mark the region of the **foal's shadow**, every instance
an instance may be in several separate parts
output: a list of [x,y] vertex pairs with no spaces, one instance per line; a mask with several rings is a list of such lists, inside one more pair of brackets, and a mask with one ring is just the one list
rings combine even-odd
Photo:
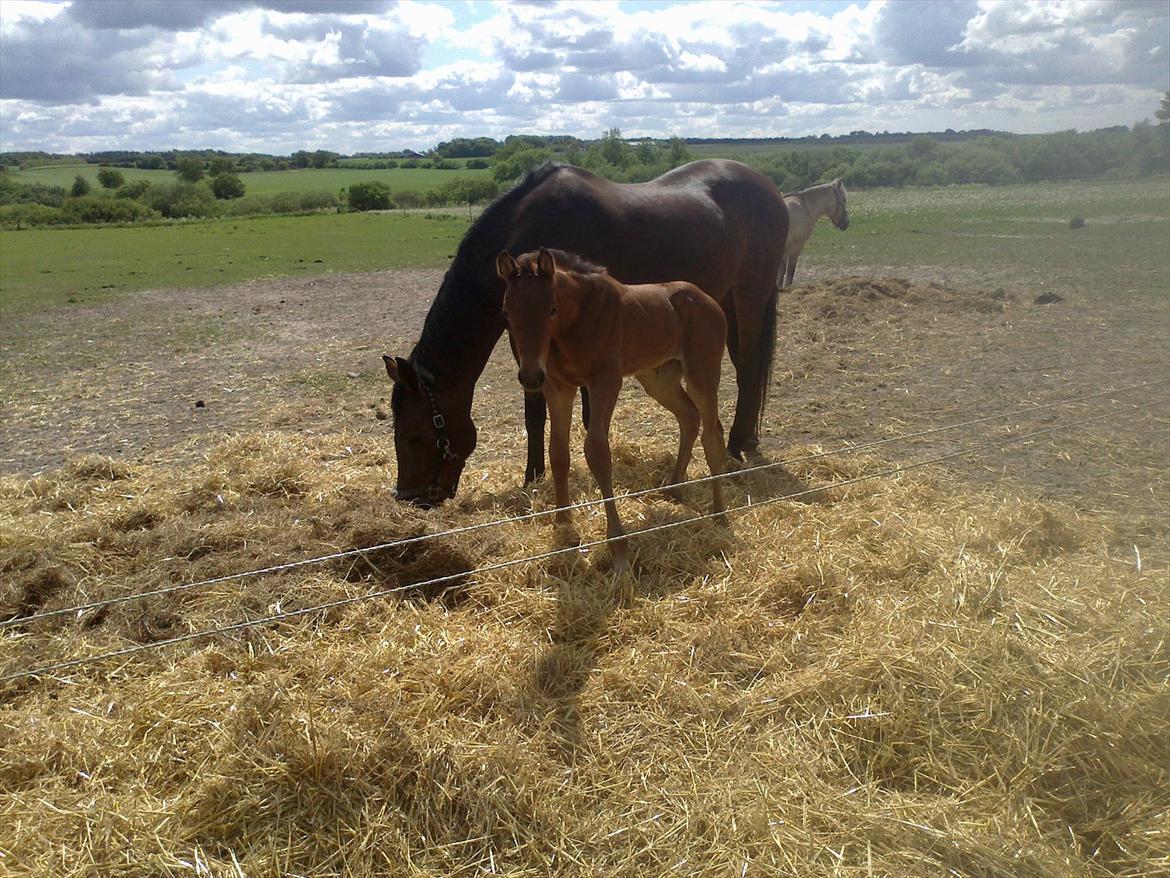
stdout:
[[728,506],[738,506],[783,497],[789,502],[808,505],[828,505],[831,501],[825,491],[830,485],[818,485],[795,473],[782,457],[774,458],[756,450],[747,452],[743,461],[729,459],[724,491]]
[[[598,547],[585,556],[574,553],[550,559],[545,573],[557,583],[556,616],[546,649],[535,660],[528,705],[535,720],[550,731],[567,758],[587,743],[578,699],[595,672],[605,650],[611,616],[641,600],[655,600],[679,592],[707,572],[711,560],[728,552],[734,538],[726,524],[717,520],[683,524],[691,516],[669,504],[659,502],[646,511],[637,529],[642,530],[676,522],[680,526],[643,535],[630,534],[631,572],[615,575],[608,550]],[[594,540],[592,534],[583,539],[574,526],[561,524],[555,528],[554,539],[557,548]],[[601,522],[590,521],[590,531]]]

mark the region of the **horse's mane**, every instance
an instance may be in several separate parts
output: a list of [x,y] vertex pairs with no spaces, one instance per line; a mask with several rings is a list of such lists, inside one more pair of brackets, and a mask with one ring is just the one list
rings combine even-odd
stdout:
[[[460,364],[451,362],[460,355],[494,345],[498,334],[490,335],[497,324],[502,328],[497,300],[486,294],[485,285],[495,285],[494,258],[507,236],[508,228],[522,199],[560,170],[562,165],[549,162],[529,171],[521,181],[494,200],[480,215],[465,234],[445,275],[439,291],[426,316],[422,333],[411,355],[412,362],[422,361],[425,367],[433,371],[461,371]],[[492,269],[489,276],[486,272],[488,265]]]
[[[589,275],[607,275],[607,269],[603,266],[590,262],[577,254],[554,248],[543,248],[553,255],[558,270],[584,276]],[[531,251],[517,257],[517,263],[526,269],[530,268],[535,265],[540,251]]]
[[838,181],[836,180],[832,180],[824,183],[819,183],[803,189],[791,192],[784,193],[785,196],[793,195],[800,196],[815,190],[820,190],[834,187]]

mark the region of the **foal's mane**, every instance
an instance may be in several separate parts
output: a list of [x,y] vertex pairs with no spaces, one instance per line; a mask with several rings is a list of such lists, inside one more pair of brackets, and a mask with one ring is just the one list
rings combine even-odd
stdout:
[[[581,276],[607,275],[607,269],[603,266],[590,262],[577,254],[554,248],[543,248],[553,255],[558,270]],[[521,269],[534,274],[539,251],[533,251],[522,255],[517,258],[517,262]]]

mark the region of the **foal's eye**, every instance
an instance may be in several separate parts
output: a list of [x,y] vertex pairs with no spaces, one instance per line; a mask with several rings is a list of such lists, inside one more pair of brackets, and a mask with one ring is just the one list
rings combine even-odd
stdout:
[[555,316],[557,313],[557,309],[555,305],[551,307],[550,316]]

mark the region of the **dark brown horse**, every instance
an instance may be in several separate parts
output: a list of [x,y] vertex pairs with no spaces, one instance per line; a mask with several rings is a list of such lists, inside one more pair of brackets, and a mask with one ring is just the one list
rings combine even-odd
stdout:
[[[625,534],[614,503],[609,428],[624,376],[634,375],[648,393],[676,417],[681,433],[672,484],[683,481],[701,423],[703,448],[712,477],[723,473],[726,454],[718,411],[718,388],[727,328],[720,305],[691,283],[683,282],[626,286],[611,278],[604,269],[585,262],[573,255],[545,248],[513,258],[506,250],[497,257],[497,272],[507,285],[503,303],[510,337],[519,366],[518,377],[526,392],[542,392],[547,402],[550,421],[549,453],[559,522],[568,522],[569,436],[573,401],[579,388],[587,388],[592,403],[585,441],[585,458],[604,496],[608,539],[622,538]],[[616,568],[620,571],[628,566],[624,539],[611,544]],[[713,512],[724,511],[720,480],[712,480]]]
[[[526,252],[543,246],[565,250],[607,267],[613,277],[629,285],[683,279],[701,288],[721,304],[728,324],[728,348],[737,373],[738,397],[727,450],[735,457],[758,446],[760,421],[772,362],[775,332],[776,284],[788,227],[787,212],[780,194],[766,177],[746,165],[727,160],[703,160],[684,165],[652,181],[639,184],[615,184],[579,168],[551,165],[538,168],[488,208],[465,235],[425,321],[422,333],[409,359],[383,357],[395,386],[391,397],[397,460],[397,498],[429,506],[454,495],[464,464],[476,445],[476,431],[470,415],[473,389],[505,327],[501,306],[505,286],[495,271],[499,251]],[[538,394],[525,394],[525,419],[528,437],[527,482],[544,473],[545,400]]]

